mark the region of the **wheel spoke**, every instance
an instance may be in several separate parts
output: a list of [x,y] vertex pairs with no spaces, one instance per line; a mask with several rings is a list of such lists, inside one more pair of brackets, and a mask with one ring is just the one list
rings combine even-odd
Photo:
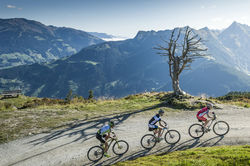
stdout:
[[174,130],[169,130],[165,135],[165,141],[170,144],[174,144],[178,142],[179,142],[180,138],[180,135],[178,131]]
[[154,147],[156,143],[155,135],[154,137],[152,134],[148,134],[144,136],[143,137],[141,140],[141,145],[146,149],[150,149]]
[[113,148],[113,152],[118,155],[120,155],[125,154],[128,150],[128,143],[122,140],[119,140],[121,141],[117,141],[114,145]]
[[219,135],[223,135],[227,134],[227,133],[229,130],[229,126],[226,122],[222,121],[219,121],[215,123],[213,129],[215,134]]
[[190,126],[189,131],[190,136],[194,138],[201,138],[199,137],[203,136],[204,132],[202,125],[198,124],[194,124]]
[[96,147],[93,147],[89,150],[87,155],[89,160],[94,161],[100,160],[103,156],[103,149],[100,147],[98,146],[94,146]]

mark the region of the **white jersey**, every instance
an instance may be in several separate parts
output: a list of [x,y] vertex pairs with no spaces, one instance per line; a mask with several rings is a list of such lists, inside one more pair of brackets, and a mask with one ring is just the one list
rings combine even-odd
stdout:
[[160,115],[158,114],[156,114],[149,122],[150,125],[153,125],[160,121],[161,121]]

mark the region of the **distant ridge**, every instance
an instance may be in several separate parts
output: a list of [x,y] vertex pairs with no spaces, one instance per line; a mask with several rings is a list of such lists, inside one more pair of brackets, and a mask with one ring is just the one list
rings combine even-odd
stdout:
[[46,62],[74,54],[81,50],[84,47],[103,42],[103,40],[87,33],[83,31],[77,30],[70,28],[63,27],[47,26],[39,22],[33,20],[29,20],[22,18],[15,18],[11,19],[0,19],[0,68],[4,68],[9,67],[27,64]]

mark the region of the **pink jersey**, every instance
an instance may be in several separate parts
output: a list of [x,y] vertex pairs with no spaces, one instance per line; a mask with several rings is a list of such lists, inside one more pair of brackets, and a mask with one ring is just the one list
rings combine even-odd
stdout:
[[201,117],[205,115],[206,114],[208,114],[209,110],[207,107],[205,107],[201,109],[197,114],[197,116]]

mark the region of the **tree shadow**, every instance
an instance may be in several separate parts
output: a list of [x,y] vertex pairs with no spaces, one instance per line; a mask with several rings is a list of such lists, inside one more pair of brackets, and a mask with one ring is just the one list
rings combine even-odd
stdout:
[[[103,116],[99,117],[100,118],[95,117],[88,120],[85,119],[80,121],[79,120],[77,124],[71,124],[67,125],[67,127],[64,125],[59,127],[64,127],[63,129],[53,128],[56,129],[56,130],[40,138],[35,139],[28,142],[25,144],[31,144],[35,146],[40,145],[42,145],[54,140],[64,137],[71,137],[75,135],[79,135],[78,137],[66,143],[64,143],[55,147],[53,147],[47,150],[33,155],[25,158],[12,164],[12,165],[17,164],[19,163],[38,156],[51,151],[62,147],[73,143],[82,140],[80,141],[84,142],[94,137],[95,137],[96,132],[104,123],[109,121],[112,120],[116,121],[117,126],[118,125],[128,119],[132,115],[147,111],[158,108],[162,106],[162,102],[160,104],[140,110],[134,111],[128,111],[118,115],[112,116],[111,115],[113,114],[110,114],[111,117],[107,117],[110,115]],[[85,132],[90,129],[96,129],[96,131],[87,133]],[[83,127],[86,125],[88,127]]]
[[[70,137],[75,135],[79,135],[80,136],[72,141],[73,142],[75,142],[81,140],[83,142],[89,139],[90,137],[87,136],[93,135],[97,132],[92,132],[87,134],[86,131],[90,129],[96,128],[96,130],[100,128],[104,123],[109,121],[112,120],[116,122],[116,125],[118,125],[129,118],[132,115],[147,111],[158,108],[162,106],[162,103],[160,103],[160,104],[140,110],[134,111],[128,111],[124,113],[114,116],[110,117],[106,116],[99,117],[98,119],[95,118],[91,120],[83,120],[79,122],[76,124],[71,124],[66,128],[54,131],[51,133],[43,137],[27,142],[29,144],[37,145],[42,144],[44,144],[50,141],[52,141],[59,138],[67,136]],[[86,125],[90,125],[87,127],[81,128]]]

